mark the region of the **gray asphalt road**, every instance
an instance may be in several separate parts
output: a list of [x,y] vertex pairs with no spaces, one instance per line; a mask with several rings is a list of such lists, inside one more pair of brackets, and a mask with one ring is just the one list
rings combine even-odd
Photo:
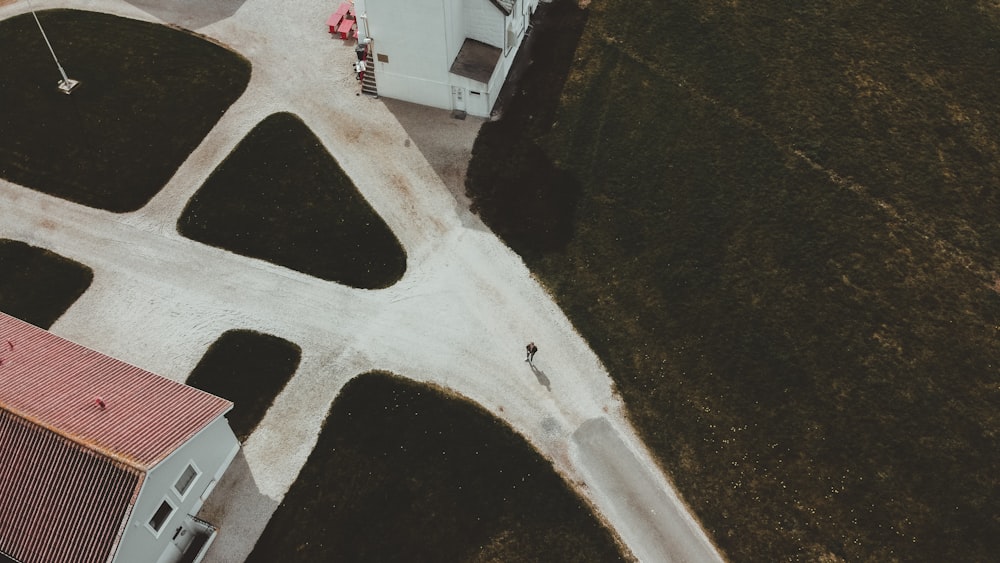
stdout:
[[635,555],[643,562],[656,562],[693,563],[722,561],[700,529],[691,519],[682,503],[664,484],[657,481],[644,463],[622,438],[618,430],[604,417],[587,420],[574,432],[572,437],[580,467],[588,482],[593,481],[601,484],[600,495],[605,497],[605,508],[615,514],[617,520],[628,524],[617,528],[627,542],[636,551]]

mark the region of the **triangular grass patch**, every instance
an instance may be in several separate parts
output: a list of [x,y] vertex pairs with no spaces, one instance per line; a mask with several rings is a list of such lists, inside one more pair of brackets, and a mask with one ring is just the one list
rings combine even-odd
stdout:
[[260,422],[275,399],[288,382],[297,369],[301,359],[301,347],[289,341],[272,335],[241,329],[226,331],[211,345],[187,379],[186,384],[232,401],[235,407],[227,416],[231,428],[241,441],[245,441]]
[[365,200],[352,182],[308,127],[295,114],[279,113],[270,116],[257,125],[212,174],[188,204],[178,223],[178,230],[186,237],[249,257],[257,258],[326,280],[366,289],[384,288],[399,280],[406,268],[405,252],[393,233]]
[[24,14],[0,22],[0,165],[0,177],[50,195],[113,212],[135,211],[147,203],[166,183],[234,101],[244,92],[250,76],[250,61],[198,36],[160,25],[103,14],[72,10],[45,10],[37,15],[67,75],[82,84],[68,97],[56,88],[61,76],[31,14]]

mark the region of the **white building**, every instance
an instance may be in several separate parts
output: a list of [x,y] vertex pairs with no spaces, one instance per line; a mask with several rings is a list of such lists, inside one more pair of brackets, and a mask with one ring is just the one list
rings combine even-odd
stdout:
[[528,28],[529,20],[539,0],[355,0],[355,12],[358,17],[358,35],[362,42],[369,40],[379,95],[482,117],[489,116]]
[[239,444],[224,416],[234,406],[229,401],[161,377],[76,344],[0,312],[0,561],[12,560],[18,563],[166,563],[199,561],[216,535],[216,528],[194,517],[238,452]]

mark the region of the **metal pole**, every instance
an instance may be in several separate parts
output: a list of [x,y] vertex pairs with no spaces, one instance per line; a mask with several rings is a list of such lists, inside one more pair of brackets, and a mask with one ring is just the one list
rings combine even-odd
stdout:
[[78,84],[78,81],[69,79],[63,68],[59,62],[52,46],[47,37],[30,0],[28,0],[29,7],[44,40],[56,64],[62,79],[59,83],[59,89],[68,95]]
[[370,33],[368,27],[368,18],[366,13],[358,15],[358,18],[363,20],[364,26],[364,33],[366,40],[370,40]]

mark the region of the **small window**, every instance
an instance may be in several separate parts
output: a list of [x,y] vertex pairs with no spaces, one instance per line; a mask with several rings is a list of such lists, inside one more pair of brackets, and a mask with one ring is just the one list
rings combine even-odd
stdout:
[[158,535],[158,534],[173,513],[174,508],[165,498],[148,523],[149,527]]
[[478,96],[481,95],[481,92],[475,91],[470,91],[470,94]]
[[387,55],[383,54],[377,54],[377,60],[382,63],[388,63],[389,59]]
[[186,494],[199,475],[197,468],[192,464],[189,463],[178,479],[173,488],[182,499]]

